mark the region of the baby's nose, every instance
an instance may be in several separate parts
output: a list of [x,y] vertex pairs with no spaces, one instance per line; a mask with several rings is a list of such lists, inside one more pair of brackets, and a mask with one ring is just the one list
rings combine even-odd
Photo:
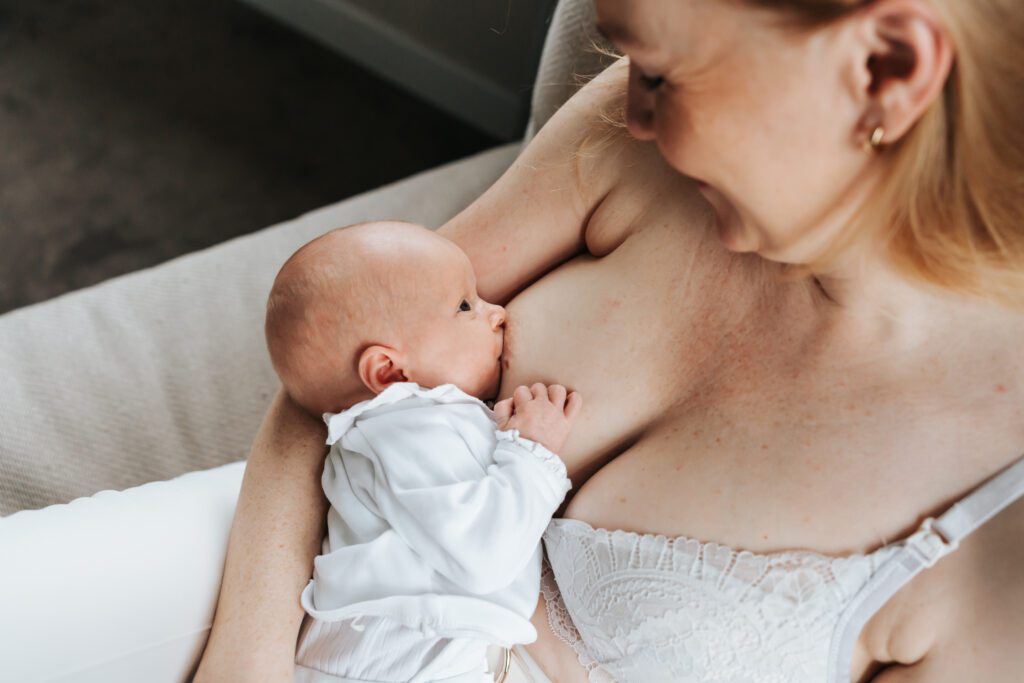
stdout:
[[503,326],[506,320],[506,313],[504,308],[500,306],[495,306],[495,310],[492,314],[491,318],[493,327]]

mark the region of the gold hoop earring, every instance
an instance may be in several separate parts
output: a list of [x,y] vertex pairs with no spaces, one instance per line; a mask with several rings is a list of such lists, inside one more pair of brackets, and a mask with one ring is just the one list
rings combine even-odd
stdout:
[[876,126],[870,134],[864,145],[865,149],[869,151],[878,151],[881,147],[885,132],[883,126]]

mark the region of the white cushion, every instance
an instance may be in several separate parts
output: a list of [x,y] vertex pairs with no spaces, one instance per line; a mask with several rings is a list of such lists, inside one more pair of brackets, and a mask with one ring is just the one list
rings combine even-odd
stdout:
[[187,474],[171,481],[151,483],[121,492],[105,491],[70,503],[16,513],[0,521],[0,681],[74,681],[78,683],[160,683],[186,680],[205,644],[219,588],[228,537],[245,463],[236,463],[206,471]]

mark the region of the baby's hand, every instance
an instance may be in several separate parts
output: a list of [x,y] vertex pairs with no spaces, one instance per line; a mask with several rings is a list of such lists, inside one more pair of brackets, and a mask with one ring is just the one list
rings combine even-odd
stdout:
[[549,450],[558,454],[563,446],[582,405],[582,399],[578,392],[567,393],[564,386],[555,384],[548,386],[538,382],[528,388],[522,385],[514,389],[513,396],[495,404],[494,411],[500,431],[518,429],[521,436],[542,444]]

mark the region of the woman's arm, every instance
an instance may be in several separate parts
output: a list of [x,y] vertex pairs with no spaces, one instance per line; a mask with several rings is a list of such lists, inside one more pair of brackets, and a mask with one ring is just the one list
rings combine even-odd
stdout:
[[310,577],[314,558],[319,552],[324,531],[327,503],[320,484],[326,450],[324,425],[300,410],[281,389],[274,399],[258,431],[249,458],[232,527],[222,585],[210,638],[194,681],[203,683],[273,681],[292,681],[296,640],[303,613],[298,598]]
[[626,161],[619,154],[624,147],[637,144],[621,131],[611,132],[603,117],[620,104],[625,92],[627,73],[626,63],[620,60],[583,87],[553,115],[491,189],[436,231],[460,246],[468,255],[476,273],[478,289],[483,299],[505,305],[516,293],[563,262],[586,251],[586,228],[590,215],[613,188]]

